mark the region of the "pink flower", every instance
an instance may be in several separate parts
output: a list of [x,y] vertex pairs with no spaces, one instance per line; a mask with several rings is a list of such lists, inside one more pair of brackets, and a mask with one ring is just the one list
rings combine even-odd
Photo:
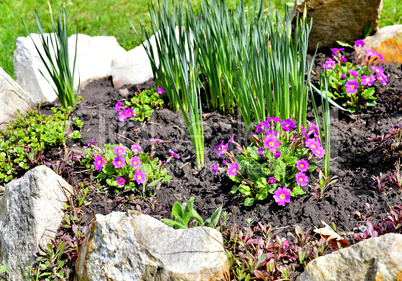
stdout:
[[215,174],[217,174],[218,169],[218,165],[216,164],[215,163],[212,167],[212,172]]
[[239,169],[238,163],[233,163],[229,165],[229,170],[227,172],[229,177],[230,176],[236,176],[237,174],[237,172]]
[[142,162],[138,156],[135,156],[131,158],[130,161],[131,166],[135,169],[140,168],[142,164]]
[[120,122],[124,122],[127,118],[125,110],[121,110],[119,114],[118,118]]
[[220,156],[218,157],[223,157],[227,151],[229,144],[230,143],[228,143],[224,145],[220,148],[219,152],[220,151],[218,155]]
[[273,153],[278,149],[279,149],[281,144],[276,137],[272,136],[269,136],[265,138],[264,142],[264,146],[269,149],[269,151]]
[[347,62],[347,59],[343,57],[342,57],[341,61],[343,62]]
[[145,182],[146,180],[146,175],[144,171],[140,170],[136,170],[134,175],[133,180],[137,181],[138,184],[141,184]]
[[96,155],[94,161],[95,169],[98,170],[102,170],[103,166],[105,163],[104,159],[103,161],[103,156],[101,155]]
[[160,96],[161,95],[164,93],[164,89],[162,88],[157,88],[157,92]]
[[120,111],[122,106],[122,102],[120,101],[118,101],[115,106],[115,110],[116,112]]
[[373,57],[377,56],[377,53],[370,49],[366,49],[365,52],[366,50],[366,56],[368,57],[372,57],[373,55]]
[[274,199],[277,203],[277,204],[281,206],[285,206],[286,204],[290,202],[290,189],[284,187],[282,188],[278,188],[274,193]]
[[311,150],[315,149],[319,147],[321,147],[321,145],[320,141],[319,141],[315,139],[307,139],[305,142],[305,146],[311,149]]
[[377,80],[378,80],[384,84],[385,86],[387,83],[387,77],[386,75],[382,73],[383,74],[378,74],[377,76]]
[[355,71],[351,69],[347,71],[349,72],[349,75],[350,73],[353,77],[357,78],[359,76],[357,71]]
[[364,40],[356,40],[355,42],[355,46],[359,48],[361,48],[366,45],[365,44]]
[[215,153],[219,151],[220,151],[221,147],[223,146],[224,142],[222,141],[221,143],[214,148],[213,153]]
[[118,169],[119,168],[123,168],[125,164],[125,159],[123,157],[119,156],[115,158],[112,162],[114,166],[114,168]]
[[319,158],[323,158],[325,154],[325,152],[324,148],[320,146],[321,147],[314,148],[316,149],[311,149],[311,150],[315,156],[317,156]]
[[141,153],[141,146],[139,144],[135,144],[131,146],[131,151],[132,149],[133,153],[137,154]]
[[259,123],[256,127],[256,133],[263,133],[270,128],[270,123],[267,121],[263,121]]
[[308,161],[304,159],[301,159],[297,161],[296,165],[297,169],[301,172],[306,172],[304,171],[310,170]]
[[352,94],[356,93],[356,90],[357,92],[359,86],[358,82],[354,79],[349,80],[345,85],[345,88],[348,94]]
[[276,178],[274,177],[270,177],[268,180],[269,183],[271,184],[275,184],[276,182]]
[[279,158],[281,156],[281,152],[280,151],[276,151],[273,155],[275,159]]
[[117,183],[119,186],[123,186],[125,182],[125,179],[119,176],[119,177],[116,178]]
[[375,77],[374,75],[368,76],[367,76],[362,75],[361,79],[361,83],[362,85],[366,85],[371,86],[375,81]]
[[91,142],[87,145],[85,149],[89,148],[93,143],[94,143],[95,139],[94,137]]
[[282,120],[281,119],[280,124],[283,130],[285,131],[289,131],[295,128],[296,128],[296,121],[292,119],[287,119],[286,121]]
[[113,151],[117,156],[123,155],[126,154],[126,148],[123,146],[116,146]]
[[234,133],[228,141],[228,143],[229,143],[233,142],[235,134]]
[[325,63],[323,67],[325,69],[331,69],[335,67],[336,62],[330,58],[325,62]]
[[332,54],[333,53],[339,52],[344,50],[344,48],[333,48],[332,50]]
[[300,173],[296,174],[296,181],[299,186],[306,186],[308,182],[308,177],[302,172],[298,172]]
[[132,109],[131,108],[127,108],[125,111],[126,117],[129,118],[133,117],[133,113],[134,114]]
[[384,72],[382,67],[380,67],[372,66],[371,69],[376,72],[377,75],[385,73]]
[[342,80],[346,79],[346,75],[342,74],[341,77]]
[[149,138],[149,141],[154,143],[159,142],[163,142],[163,140],[154,138]]
[[172,149],[169,149],[169,151],[174,158],[180,158],[180,156],[175,153]]
[[258,148],[258,154],[262,157],[264,157],[264,149],[262,148]]

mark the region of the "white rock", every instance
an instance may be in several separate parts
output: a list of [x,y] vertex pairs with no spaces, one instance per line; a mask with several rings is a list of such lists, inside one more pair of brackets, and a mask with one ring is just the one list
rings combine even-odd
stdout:
[[313,260],[307,266],[304,271],[295,281],[333,281],[346,280],[350,281],[373,280],[401,280],[402,276],[402,234],[387,234],[382,236],[368,239],[351,246]]
[[[103,36],[91,37],[80,33],[78,36],[77,50],[76,69],[74,80],[74,87],[76,92],[79,81],[83,84],[93,80],[110,76],[112,72],[111,70],[112,60],[127,53],[117,42],[116,38],[112,36]],[[13,57],[16,80],[21,86],[32,98],[35,103],[47,101],[51,102],[58,98],[53,89],[54,85],[42,62],[36,49],[30,37],[19,37],[17,40],[17,46]],[[69,37],[69,50],[70,68],[72,69],[73,66],[76,38],[75,34]],[[30,34],[38,47],[39,51],[43,53],[43,48],[40,42],[40,38],[38,34]],[[46,79],[41,75],[40,70],[45,75]],[[49,33],[44,35],[48,37]]]
[[13,181],[7,184],[3,196],[0,200],[0,265],[9,264],[7,271],[1,276],[5,276],[5,280],[12,281],[19,281],[24,280],[20,268],[20,264],[25,269],[32,264],[32,251],[37,250],[39,244],[45,245],[53,239],[64,215],[63,206],[72,192],[71,186],[64,180],[50,169],[45,166],[39,166],[29,171],[21,178]]
[[14,113],[19,109],[21,113],[24,113],[35,107],[31,99],[13,79],[0,67],[0,129],[5,129],[7,125],[14,117]]
[[363,0],[355,1],[333,0],[295,0],[295,4],[291,11],[293,18],[298,12],[301,18],[306,3],[307,11],[307,22],[310,23],[310,19],[313,18],[313,24],[309,39],[309,50],[315,50],[318,43],[320,48],[331,48],[339,46],[336,41],[344,41],[353,44],[356,39],[363,39],[363,29],[368,22],[371,22],[373,31],[377,30],[379,20],[383,5],[383,0]]
[[365,55],[365,49],[371,49],[375,52],[380,53],[383,57],[384,63],[389,64],[394,63],[398,64],[402,64],[402,25],[393,25],[384,27],[379,30],[372,36],[370,36],[364,39],[365,43],[364,48],[354,48],[360,55]]
[[202,280],[226,280],[224,276],[228,276],[228,262],[222,244],[223,240],[221,234],[214,229],[201,227],[184,230],[176,230],[149,216],[134,212],[127,213],[115,212],[105,216],[97,215],[90,229],[79,254],[76,265],[76,274],[77,280],[93,281],[98,280],[123,280],[127,281],[134,280],[187,280],[191,281]]
[[[152,78],[153,78],[153,74],[150,62],[144,47],[141,45],[119,56],[117,56],[112,60],[111,73],[113,78],[113,82],[114,86],[118,88],[124,85],[129,84],[139,84],[147,81]],[[156,52],[156,48],[155,37],[154,35],[149,39],[154,49],[155,54]],[[160,62],[156,59],[157,64]]]

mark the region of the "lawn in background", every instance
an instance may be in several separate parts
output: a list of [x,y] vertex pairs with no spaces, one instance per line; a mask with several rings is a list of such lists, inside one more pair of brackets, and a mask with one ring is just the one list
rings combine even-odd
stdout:
[[[76,26],[78,22],[78,32],[92,36],[115,36],[122,47],[129,50],[141,44],[141,38],[138,38],[132,29],[127,19],[127,15],[140,33],[142,22],[145,26],[149,26],[150,20],[148,14],[148,4],[152,1],[144,0],[109,0],[97,1],[71,0],[67,2],[69,18],[69,35],[75,33]],[[14,70],[12,57],[16,46],[16,39],[22,36],[26,38],[27,34],[21,20],[23,18],[28,28],[32,32],[36,32],[36,21],[34,11],[36,9],[40,17],[45,31],[50,24],[50,15],[48,5],[46,0],[25,0],[21,1],[13,0],[0,0],[0,66],[10,75],[14,78]],[[381,16],[380,27],[401,23],[401,0],[395,0],[389,1],[385,0],[383,11]],[[271,8],[281,13],[283,12],[285,4],[288,0],[271,0]],[[57,14],[59,6],[66,1],[55,0],[50,1],[54,15]],[[234,5],[238,0],[226,0]],[[245,2],[251,3],[253,0],[246,0]]]

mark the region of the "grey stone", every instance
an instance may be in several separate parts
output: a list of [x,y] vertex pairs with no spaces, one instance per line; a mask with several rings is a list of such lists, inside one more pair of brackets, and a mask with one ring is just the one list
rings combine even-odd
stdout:
[[35,108],[35,106],[31,99],[17,83],[0,67],[0,129],[5,129],[10,120],[16,119],[14,114],[18,109],[23,114],[31,109]]
[[377,30],[383,4],[383,0],[362,0],[358,1],[346,0],[296,0],[294,6],[291,11],[291,15],[295,17],[297,13],[301,19],[305,5],[307,9],[307,22],[310,23],[310,19],[313,18],[313,24],[309,39],[309,51],[315,50],[318,43],[320,48],[331,48],[339,46],[335,41],[344,41],[352,45],[356,39],[362,39],[364,26],[369,22],[372,24],[373,32]]
[[50,169],[45,166],[39,166],[29,171],[21,178],[8,183],[5,188],[3,197],[0,200],[0,265],[8,264],[9,266],[6,272],[0,276],[0,280],[17,281],[24,280],[20,268],[20,264],[25,269],[32,264],[32,251],[38,250],[38,244],[46,245],[53,238],[62,221],[64,215],[63,206],[72,192],[71,186],[64,180]]
[[77,280],[85,281],[106,280],[148,280],[187,280],[191,281],[202,280],[226,280],[224,276],[228,276],[228,263],[223,247],[222,235],[214,229],[202,227],[183,230],[176,230],[149,216],[136,212],[125,213],[115,212],[105,216],[97,215],[90,229],[79,254],[76,265],[76,274]]
[[402,234],[387,234],[382,236],[368,239],[351,246],[313,260],[307,266],[304,271],[295,281],[337,281],[341,280],[356,281],[367,280],[365,281],[390,280],[402,280]]

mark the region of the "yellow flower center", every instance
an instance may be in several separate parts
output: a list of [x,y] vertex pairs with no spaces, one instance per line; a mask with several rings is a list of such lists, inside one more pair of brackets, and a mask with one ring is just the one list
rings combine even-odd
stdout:
[[366,78],[366,82],[369,82],[370,80],[370,78]]
[[316,145],[311,145],[311,149],[312,147],[314,150],[315,146]]
[[135,161],[132,163],[135,165],[138,163]]
[[301,181],[302,183],[303,179],[302,177],[301,177],[299,177],[299,181]]
[[98,164],[101,164],[101,160],[100,161],[99,159]]
[[300,164],[300,167],[303,168],[305,166],[302,164]]
[[141,179],[141,175],[139,175],[138,174],[137,179]]
[[273,142],[269,142],[269,146],[273,146]]
[[354,89],[355,86],[353,85],[351,85],[350,88]]
[[285,197],[285,194],[281,194],[280,197],[282,199],[286,198]]
[[121,163],[121,161],[119,161],[116,163],[120,165]]

